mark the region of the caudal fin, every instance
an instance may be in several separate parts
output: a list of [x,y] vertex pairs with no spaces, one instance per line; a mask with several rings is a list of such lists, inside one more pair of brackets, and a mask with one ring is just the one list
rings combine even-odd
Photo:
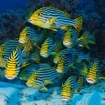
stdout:
[[82,27],[82,16],[79,17],[75,19],[76,23],[74,26],[74,27],[79,33],[81,31]]

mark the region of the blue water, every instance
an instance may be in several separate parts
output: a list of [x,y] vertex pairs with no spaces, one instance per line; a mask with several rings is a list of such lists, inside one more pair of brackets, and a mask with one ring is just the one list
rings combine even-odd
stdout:
[[8,10],[16,10],[25,8],[26,4],[28,0],[0,0],[0,13],[2,13]]

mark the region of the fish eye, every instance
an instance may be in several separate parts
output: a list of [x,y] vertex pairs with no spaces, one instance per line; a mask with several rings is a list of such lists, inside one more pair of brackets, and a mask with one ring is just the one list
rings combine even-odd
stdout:
[[38,16],[42,15],[40,14],[42,13],[38,13]]
[[38,12],[38,16],[42,15],[41,11],[39,14]]

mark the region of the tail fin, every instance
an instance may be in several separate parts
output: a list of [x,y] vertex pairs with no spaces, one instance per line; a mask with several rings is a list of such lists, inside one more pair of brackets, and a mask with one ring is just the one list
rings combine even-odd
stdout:
[[82,16],[79,17],[75,19],[76,23],[74,26],[74,27],[79,33],[81,31],[82,25]]

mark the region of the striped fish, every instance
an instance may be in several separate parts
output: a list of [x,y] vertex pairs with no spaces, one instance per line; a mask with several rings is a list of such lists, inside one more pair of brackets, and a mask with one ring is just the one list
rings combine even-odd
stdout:
[[76,89],[77,93],[79,93],[83,87],[84,79],[84,77],[82,76],[80,76],[77,82],[77,86]]
[[77,43],[78,42],[80,47],[85,47],[89,49],[88,43],[89,44],[90,43],[91,44],[95,44],[95,39],[93,35],[89,35],[91,34],[87,31],[85,31],[82,36],[79,36],[81,37],[77,39]]
[[8,79],[12,79],[16,78],[20,70],[20,68],[21,60],[25,52],[26,51],[22,51],[22,52],[18,49],[17,49],[13,51],[9,57],[7,61],[5,72],[5,77]]
[[98,61],[94,61],[89,69],[89,71],[87,75],[86,80],[88,83],[93,84],[97,81],[97,74],[98,68],[99,66]]
[[25,43],[29,40],[31,40],[34,44],[37,40],[38,41],[42,40],[43,36],[41,35],[42,34],[38,35],[33,28],[29,27],[25,27],[20,33],[19,40],[20,43]]
[[77,38],[77,34],[76,31],[72,28],[70,28],[65,34],[63,38],[63,45],[68,48],[72,48],[73,46],[77,44],[76,41],[78,37]]
[[5,68],[6,66],[7,60],[13,51],[14,50],[17,48],[21,49],[20,50],[24,49],[21,47],[24,47],[20,44],[19,44],[18,40],[10,40],[0,45],[0,67],[1,67]]
[[74,19],[70,19],[70,15],[69,17],[68,13],[62,11],[58,9],[51,6],[47,7],[44,7],[40,8],[33,13],[28,20],[28,22],[33,23],[31,24],[36,25],[43,28],[50,29],[56,31],[59,29],[66,30],[67,30],[68,25],[69,26],[73,26],[77,31],[80,31],[82,27],[82,18],[81,16],[73,20]]
[[32,73],[28,80],[27,79],[26,85],[30,87],[37,88],[35,89],[40,89],[44,88],[47,84],[52,84],[54,81],[53,80],[58,77],[58,73],[52,68],[50,66],[46,67],[48,66],[41,68]]
[[23,80],[27,81],[32,74],[34,72],[38,70],[39,69],[41,69],[47,67],[48,69],[49,65],[47,64],[42,64],[44,63],[40,64],[31,64],[28,66],[24,68],[22,68],[21,72],[19,74],[19,78]]
[[71,100],[73,96],[74,95],[76,82],[74,77],[72,76],[68,78],[62,86],[61,97],[62,101],[66,101],[66,102]]
[[47,58],[52,52],[55,48],[55,46],[54,42],[52,38],[47,38],[43,43],[40,50],[40,54],[43,58]]

